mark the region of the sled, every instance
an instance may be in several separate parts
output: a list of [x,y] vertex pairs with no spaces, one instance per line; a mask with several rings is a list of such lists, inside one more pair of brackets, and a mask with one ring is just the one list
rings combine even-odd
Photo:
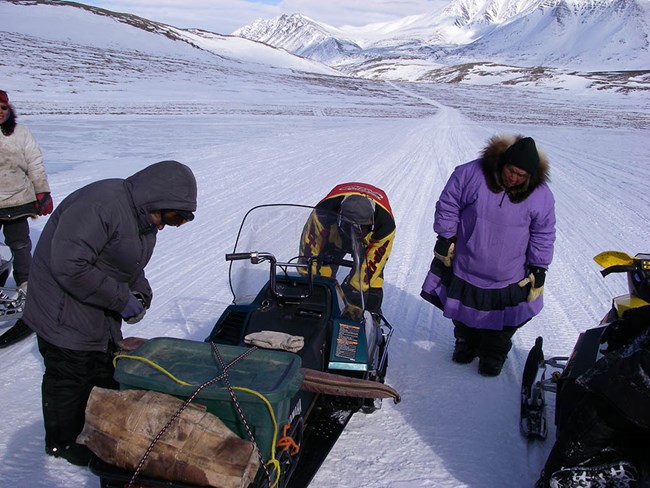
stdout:
[[[183,399],[194,396],[193,401],[203,405],[242,439],[254,442],[260,457],[260,468],[249,488],[306,488],[354,414],[358,412],[369,414],[382,407],[383,397],[400,402],[399,394],[384,382],[388,361],[388,351],[393,328],[381,311],[366,311],[364,293],[346,294],[345,287],[364,257],[355,248],[346,256],[321,255],[309,257],[302,252],[303,229],[314,208],[300,205],[262,205],[253,208],[244,217],[232,252],[226,255],[233,301],[223,312],[204,342],[167,338],[151,339],[117,361],[116,376],[122,387],[155,390]],[[129,485],[182,487],[191,485],[134,474],[94,458],[90,466],[104,488]],[[339,216],[318,210],[320,220],[343,226]],[[215,382],[195,394],[197,387],[218,378]],[[161,367],[166,373],[151,367],[151,363]],[[269,400],[266,405],[256,394]]]
[[160,422],[165,422],[179,411],[184,402],[173,396],[149,390],[134,389],[116,390],[94,387],[91,393],[86,410],[86,420],[84,428],[77,440],[116,466],[154,476],[179,479],[186,483],[205,484],[227,488],[246,488],[258,470],[259,464],[253,444],[240,438],[217,417],[209,413],[206,407],[197,403],[190,403],[169,426],[143,464],[139,465],[140,459],[151,443],[151,436],[158,434]]

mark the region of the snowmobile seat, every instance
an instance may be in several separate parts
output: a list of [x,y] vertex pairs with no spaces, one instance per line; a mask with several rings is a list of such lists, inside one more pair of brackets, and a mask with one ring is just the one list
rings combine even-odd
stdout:
[[558,432],[570,414],[570,409],[562,407],[566,405],[574,405],[576,400],[576,396],[581,394],[575,384],[576,379],[592,367],[602,354],[600,352],[600,339],[606,327],[607,326],[603,326],[588,330],[580,334],[572,353],[558,381],[556,403],[556,423]]
[[311,296],[298,303],[280,303],[269,295],[268,299],[263,300],[263,306],[256,309],[250,315],[246,329],[245,334],[264,331],[277,331],[304,338],[305,345],[302,350],[295,353],[302,357],[303,367],[317,369],[322,369],[324,365],[323,351],[331,326],[331,298],[329,290],[326,286],[314,286]]

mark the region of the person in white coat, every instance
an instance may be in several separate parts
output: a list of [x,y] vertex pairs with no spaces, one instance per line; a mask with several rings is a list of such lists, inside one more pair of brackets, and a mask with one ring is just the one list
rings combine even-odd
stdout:
[[[41,149],[27,127],[16,122],[17,117],[6,92],[0,89],[0,227],[3,231],[5,244],[10,248],[13,260],[13,276],[16,286],[26,292],[32,258],[32,247],[28,217],[50,214],[54,209]],[[25,326],[21,319],[0,337],[0,347],[5,347],[31,334],[30,330]],[[5,286],[3,274],[1,286]]]
[[0,90],[0,226],[3,230],[6,244],[10,247],[13,257],[13,275],[17,286],[21,286],[28,281],[32,247],[29,231],[28,216],[47,215],[54,209],[42,154],[39,146],[27,127],[16,122],[17,117],[5,91]]

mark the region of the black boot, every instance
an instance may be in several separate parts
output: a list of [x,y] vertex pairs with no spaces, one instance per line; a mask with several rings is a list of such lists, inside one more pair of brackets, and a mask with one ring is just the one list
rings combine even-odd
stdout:
[[458,321],[453,320],[454,326],[454,336],[456,340],[452,360],[457,363],[462,364],[471,363],[478,354],[478,346],[480,342],[480,330],[473,329]]
[[71,464],[79,466],[88,466],[89,463],[93,455],[92,451],[84,445],[72,443],[64,446],[52,445],[46,446],[46,453],[51,456],[64,458]]
[[479,363],[479,373],[485,376],[494,377],[500,374],[512,345],[511,339],[518,328],[513,327],[505,327],[501,330],[481,330],[481,340],[478,353],[480,358]]
[[481,375],[490,377],[494,377],[499,375],[505,362],[506,357],[504,356],[490,355],[492,356],[484,356],[480,357],[479,362],[479,366],[478,370]]
[[452,356],[452,360],[457,363],[464,364],[471,363],[477,356],[477,348],[471,345],[463,339],[456,339],[454,351]]

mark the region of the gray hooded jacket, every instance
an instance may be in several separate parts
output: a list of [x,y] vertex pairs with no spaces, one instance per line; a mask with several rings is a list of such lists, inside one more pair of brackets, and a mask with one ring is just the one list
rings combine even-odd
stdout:
[[59,347],[75,350],[92,351],[106,351],[110,343],[122,339],[120,312],[124,309],[131,291],[138,291],[146,297],[148,308],[152,297],[152,292],[143,270],[151,257],[156,241],[157,229],[151,221],[149,212],[164,209],[195,211],[197,191],[195,176],[188,167],[175,161],[163,161],[152,165],[125,179],[107,179],[90,184],[72,193],[59,204],[46,225],[36,247],[30,275],[29,288],[23,321],[45,340]]

